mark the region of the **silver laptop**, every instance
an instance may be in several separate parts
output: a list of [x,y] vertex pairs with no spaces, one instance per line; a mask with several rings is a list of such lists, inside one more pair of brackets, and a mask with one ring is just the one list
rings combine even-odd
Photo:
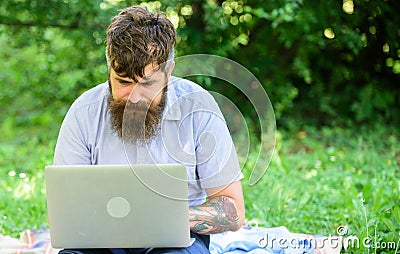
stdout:
[[185,247],[191,244],[188,209],[188,196],[187,175],[185,166],[173,164],[155,165],[99,165],[49,166],[45,167],[47,205],[52,247],[57,248],[139,248],[162,247]]

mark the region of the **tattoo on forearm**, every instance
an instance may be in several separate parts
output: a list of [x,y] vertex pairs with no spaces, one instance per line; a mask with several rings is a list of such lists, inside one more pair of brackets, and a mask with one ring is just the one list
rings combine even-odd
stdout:
[[192,231],[197,233],[210,234],[223,232],[233,230],[237,230],[239,226],[238,225],[239,217],[236,210],[234,203],[230,198],[221,196],[214,198],[202,205],[197,207],[191,207],[190,211],[191,221],[195,225],[192,225]]

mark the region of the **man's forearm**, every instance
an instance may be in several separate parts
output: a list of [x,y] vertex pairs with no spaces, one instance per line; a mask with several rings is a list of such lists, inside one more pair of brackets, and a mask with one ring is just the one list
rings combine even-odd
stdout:
[[210,234],[223,232],[228,231],[235,231],[240,228],[242,220],[238,215],[234,200],[228,197],[223,196],[219,196],[210,200],[202,205],[194,207],[190,207],[189,211],[190,221],[191,230],[196,233],[203,234]]

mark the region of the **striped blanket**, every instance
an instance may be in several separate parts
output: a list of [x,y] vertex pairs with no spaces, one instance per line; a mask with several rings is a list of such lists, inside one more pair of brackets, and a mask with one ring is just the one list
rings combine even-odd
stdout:
[[[339,254],[342,247],[342,239],[336,236],[326,237],[291,233],[284,227],[271,228],[253,227],[244,227],[236,232],[228,232],[211,236],[210,251],[213,254],[219,254],[223,253],[228,254],[250,253],[251,254],[301,254],[305,253],[316,254]],[[14,238],[7,236],[0,235],[0,254],[56,254],[60,250],[52,248],[50,240],[50,233],[48,229],[44,228],[39,230],[27,230],[21,233],[19,239]]]

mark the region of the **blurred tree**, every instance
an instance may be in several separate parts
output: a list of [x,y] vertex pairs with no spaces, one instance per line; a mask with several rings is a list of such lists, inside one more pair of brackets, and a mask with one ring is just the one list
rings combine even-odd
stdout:
[[[208,53],[227,57],[247,67],[260,81],[266,89],[274,106],[276,115],[282,126],[292,127],[298,125],[299,120],[317,124],[348,124],[379,121],[397,124],[400,120],[400,75],[400,2],[393,0],[372,1],[368,0],[316,1],[294,0],[198,0],[166,1],[80,0],[10,0],[0,3],[0,54],[3,60],[0,64],[0,104],[9,106],[0,108],[0,114],[13,112],[26,117],[40,116],[42,111],[54,109],[61,117],[74,98],[88,88],[105,80],[107,73],[104,55],[104,39],[106,29],[112,17],[123,7],[136,4],[147,4],[151,10],[163,10],[177,27],[178,35],[177,56],[196,53]],[[228,87],[217,80],[204,79],[199,81],[207,88],[227,95],[244,111],[249,119],[253,118],[252,107],[241,93],[232,86]],[[21,108],[21,98],[24,103]]]
[[[290,126],[296,125],[300,120],[308,120],[317,124],[351,124],[357,122],[370,122],[379,121],[400,122],[400,90],[398,86],[400,82],[400,16],[396,14],[400,9],[400,1],[354,1],[350,0],[336,1],[306,1],[300,0],[242,1],[228,0],[226,1],[197,1],[197,6],[202,2],[203,12],[193,13],[204,18],[195,17],[197,26],[191,25],[189,16],[186,26],[180,28],[183,40],[179,45],[185,49],[185,53],[205,52],[226,56],[248,67],[260,80],[267,90],[273,103],[277,117],[281,123]],[[200,36],[192,36],[194,27]]]

